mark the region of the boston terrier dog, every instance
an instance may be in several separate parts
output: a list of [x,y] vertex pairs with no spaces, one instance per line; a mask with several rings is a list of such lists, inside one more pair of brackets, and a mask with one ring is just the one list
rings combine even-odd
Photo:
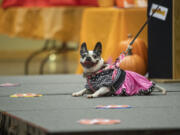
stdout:
[[143,95],[150,95],[153,90],[155,87],[164,94],[166,94],[166,90],[165,89],[150,81],[148,79],[141,75],[137,73],[120,69],[119,65],[121,60],[120,56],[114,64],[106,64],[101,56],[102,52],[102,46],[101,42],[97,42],[95,46],[94,50],[88,50],[85,42],[81,44],[80,55],[81,55],[80,62],[84,71],[83,75],[86,79],[87,81],[83,90],[73,93],[72,92],[72,96],[76,97],[77,96],[82,96],[87,93],[87,98],[94,98],[102,96],[122,96]]

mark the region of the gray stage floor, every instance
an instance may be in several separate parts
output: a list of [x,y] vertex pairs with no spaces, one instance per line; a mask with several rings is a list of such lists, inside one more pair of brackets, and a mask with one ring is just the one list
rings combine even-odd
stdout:
[[[32,128],[31,133],[42,134],[72,134],[79,133],[77,134],[106,133],[122,133],[126,134],[130,131],[142,131],[142,133],[149,131],[148,134],[162,131],[164,133],[173,133],[178,134],[180,129],[180,83],[160,83],[159,85],[163,87],[168,91],[167,95],[161,95],[161,93],[155,91],[149,96],[114,97],[104,97],[92,99],[87,99],[85,96],[81,97],[72,97],[71,93],[79,90],[83,88],[85,80],[83,80],[82,76],[76,75],[45,75],[41,76],[18,76],[0,77],[0,83],[20,83],[20,86],[12,87],[0,87],[0,108],[1,112],[0,119],[0,128],[4,131],[1,133],[6,133],[6,129],[2,129],[9,126],[1,125],[5,114],[11,121],[10,125],[14,122],[18,127],[14,128],[19,132],[23,132],[18,130],[24,130],[24,134],[26,130]],[[81,119],[92,119],[94,118],[120,119],[122,123],[114,125],[82,125],[76,122]],[[96,105],[109,105],[114,104],[122,105],[125,104],[133,107],[129,109],[96,109]],[[42,94],[42,97],[30,98],[10,98],[9,95],[16,93],[35,93]]]

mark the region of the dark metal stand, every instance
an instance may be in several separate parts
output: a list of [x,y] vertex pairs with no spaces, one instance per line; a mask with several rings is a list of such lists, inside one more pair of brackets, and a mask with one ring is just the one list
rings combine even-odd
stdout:
[[68,49],[66,43],[64,42],[61,47],[57,47],[55,45],[55,48],[54,48],[50,51],[48,55],[44,56],[46,57],[41,61],[40,67],[39,74],[43,74],[44,72],[43,71],[44,67],[48,60],[50,55],[55,54],[64,53],[62,52],[66,52],[70,49]]
[[42,49],[36,51],[29,56],[25,62],[24,74],[27,75],[29,74],[29,64],[33,58],[42,53],[46,51],[48,51],[48,45],[50,41],[48,40],[46,40],[44,45]]
[[44,53],[44,52],[48,52],[48,53],[42,61],[41,60],[39,74],[43,74],[45,72],[43,71],[45,64],[46,64],[48,60],[50,55],[54,54],[58,54],[63,52],[72,51],[76,50],[78,48],[68,48],[66,42],[63,42],[62,45],[58,46],[57,45],[55,40],[46,40],[44,45],[42,49],[36,51],[29,56],[25,62],[25,66],[24,71],[25,75],[28,75],[29,73],[29,65],[32,59],[38,55]]

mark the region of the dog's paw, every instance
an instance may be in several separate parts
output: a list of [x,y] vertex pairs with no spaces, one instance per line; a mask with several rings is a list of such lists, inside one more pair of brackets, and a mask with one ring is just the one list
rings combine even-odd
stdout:
[[89,94],[88,96],[87,94],[87,98],[95,98],[98,97],[93,94]]
[[87,98],[93,98],[93,96],[94,95],[91,94],[87,95]]
[[71,94],[73,95],[71,96],[75,97],[82,96],[82,93],[76,92]]

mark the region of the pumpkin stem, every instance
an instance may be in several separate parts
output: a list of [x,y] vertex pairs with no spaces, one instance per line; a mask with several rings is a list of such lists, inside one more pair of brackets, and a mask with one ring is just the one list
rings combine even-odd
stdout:
[[[133,45],[132,41],[131,41],[128,46],[128,47],[125,52],[126,55],[132,55],[132,43]],[[130,33],[128,35],[129,40],[130,39],[134,36]]]
[[128,35],[128,38],[132,38],[133,36],[130,32]]

